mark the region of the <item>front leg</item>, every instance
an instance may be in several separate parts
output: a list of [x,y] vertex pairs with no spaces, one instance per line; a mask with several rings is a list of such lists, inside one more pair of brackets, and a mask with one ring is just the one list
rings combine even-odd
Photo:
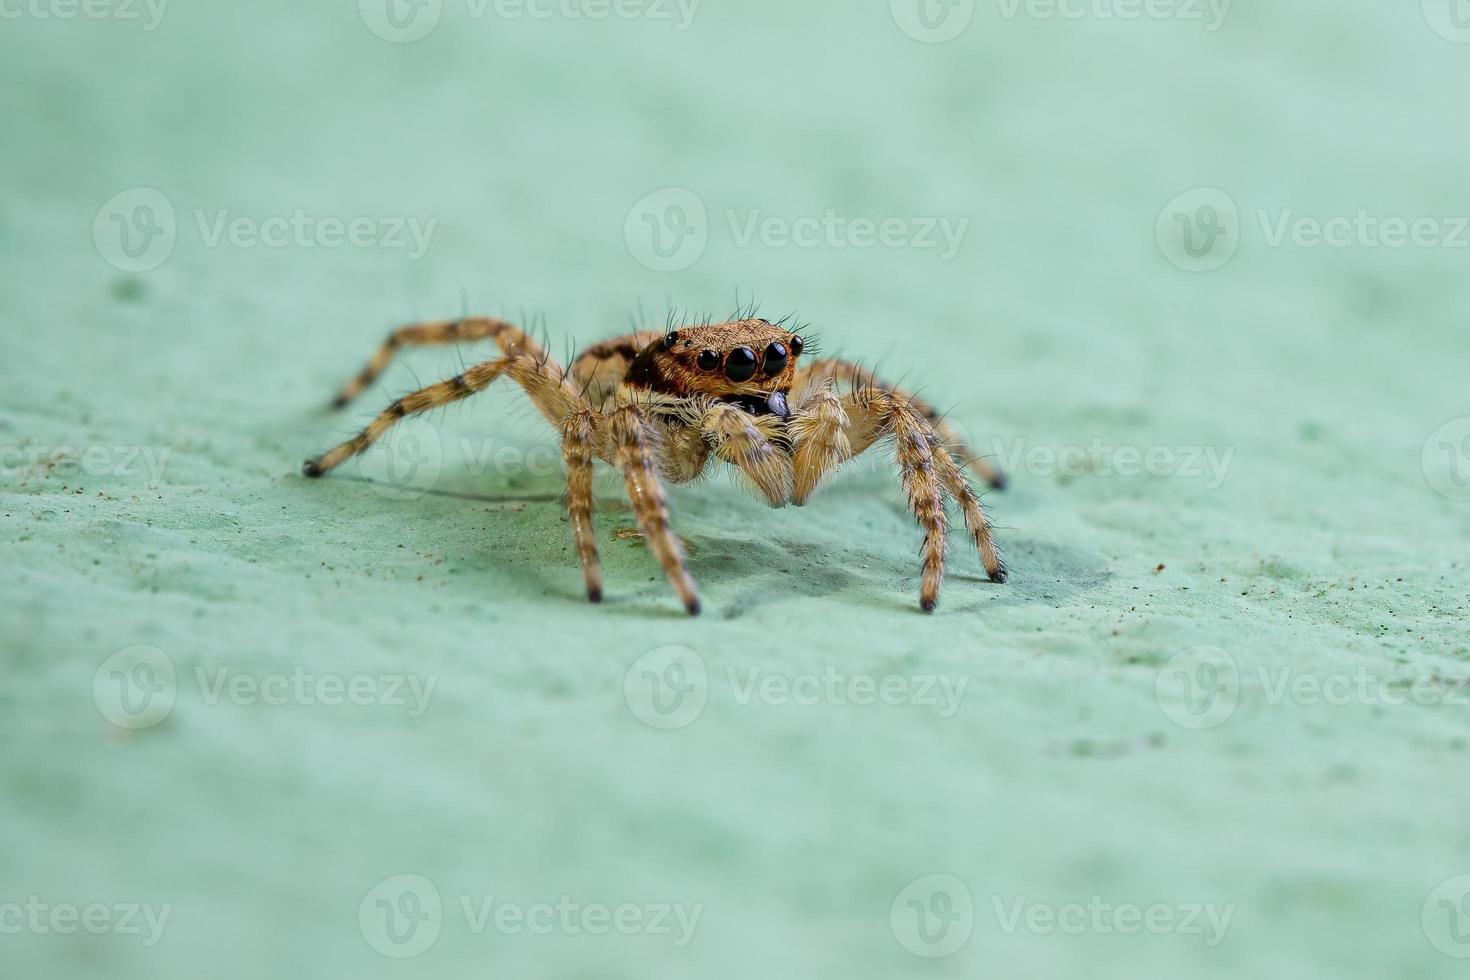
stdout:
[[656,470],[648,425],[639,408],[632,404],[625,404],[613,411],[606,422],[613,461],[623,473],[628,496],[641,529],[650,547],[664,569],[670,583],[690,615],[698,615],[701,607],[696,587],[686,567],[682,546],[670,526],[665,498]]

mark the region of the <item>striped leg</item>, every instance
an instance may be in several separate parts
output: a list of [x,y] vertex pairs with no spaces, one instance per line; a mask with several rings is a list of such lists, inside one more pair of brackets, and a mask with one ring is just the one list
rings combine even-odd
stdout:
[[957,463],[936,437],[931,446],[935,466],[941,482],[950,496],[959,504],[969,531],[979,552],[983,566],[990,580],[999,584],[1007,582],[1008,572],[1003,553],[992,532],[992,528],[977,495]]
[[392,332],[357,376],[344,385],[332,403],[334,408],[344,407],[382,374],[400,347],[477,341],[489,338],[495,341],[506,355],[525,354],[539,360],[545,360],[546,354],[539,344],[518,327],[505,321],[491,318],[468,318],[458,320],[427,322],[405,326]]
[[303,473],[309,477],[320,477],[349,459],[366,451],[404,417],[425,412],[458,401],[486,388],[502,374],[507,374],[524,388],[541,414],[558,427],[572,412],[589,407],[565,386],[559,367],[526,354],[518,354],[477,364],[456,377],[427,387],[396,400],[355,437],[304,464]]
[[602,602],[602,585],[599,559],[592,523],[593,485],[593,464],[597,435],[597,417],[588,409],[571,414],[562,425],[562,453],[568,481],[568,508],[569,518],[589,600],[594,603]]
[[837,359],[825,359],[813,362],[805,368],[793,391],[798,400],[807,397],[829,380],[850,386],[852,390],[873,389],[890,392],[899,399],[909,404],[930,423],[942,444],[979,478],[992,488],[1003,489],[1008,481],[1003,472],[989,461],[979,457],[952,425],[932,406],[921,399],[881,380],[872,372],[853,363]]
[[700,431],[712,446],[717,457],[736,466],[760,491],[774,508],[782,506],[790,499],[793,481],[792,465],[789,457],[772,445],[772,438],[779,435],[779,423],[774,416],[754,416],[731,405],[717,403],[711,406],[700,422]]
[[655,462],[646,424],[638,407],[628,404],[618,408],[608,417],[607,424],[614,462],[623,472],[628,496],[646,540],[662,566],[671,584],[689,613],[696,616],[700,611],[700,603],[695,585],[686,568],[682,546],[670,527],[664,494],[655,469]]

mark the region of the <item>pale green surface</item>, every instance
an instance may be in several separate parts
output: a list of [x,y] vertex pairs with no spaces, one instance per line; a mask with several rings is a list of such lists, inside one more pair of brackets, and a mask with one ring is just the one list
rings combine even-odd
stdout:
[[[0,935],[6,977],[1131,977],[1433,978],[1464,975],[1420,927],[1431,889],[1470,870],[1467,705],[1270,704],[1260,676],[1464,676],[1469,504],[1434,493],[1420,464],[1424,443],[1444,421],[1467,415],[1466,249],[1269,248],[1255,214],[1463,216],[1470,49],[1431,32],[1416,4],[1240,3],[1217,34],[1192,23],[1010,19],[988,3],[958,40],[924,45],[897,31],[884,3],[704,2],[687,33],[665,23],[473,19],[453,0],[432,36],[399,46],[370,35],[350,3],[173,4],[155,32],[118,22],[0,21],[0,330],[0,446],[6,447],[0,599],[5,691],[0,901],[171,905],[163,941],[145,950],[136,936]],[[989,496],[1014,568],[1011,585],[988,586],[959,534],[939,615],[916,612],[918,536],[883,468],[863,466],[805,511],[772,512],[719,479],[672,495],[708,613],[683,619],[645,547],[613,533],[632,521],[606,475],[598,527],[609,602],[585,604],[553,474],[472,472],[458,443],[554,450],[548,431],[507,387],[435,418],[446,462],[433,494],[395,501],[358,478],[306,483],[297,466],[360,422],[319,408],[393,322],[473,311],[544,315],[556,352],[624,327],[639,300],[659,323],[669,305],[726,312],[737,290],[813,320],[827,347],[908,375],[991,449],[1104,445],[1234,449],[1226,480],[1017,472],[1011,492]],[[471,934],[459,897],[704,905],[693,943],[676,950],[666,937]],[[971,230],[953,262],[917,250],[737,247],[722,214],[730,209],[801,215],[966,217]],[[439,218],[430,252],[203,247],[192,211]],[[968,682],[961,709],[738,704],[726,669],[775,673],[942,674]],[[1234,905],[1226,941],[1207,950],[1201,936],[1002,934],[992,901],[1058,904]],[[437,682],[428,709],[208,704],[193,677],[223,669],[250,676],[414,674]],[[90,226],[103,201],[137,185],[163,189],[180,213],[179,247],[162,267],[130,278],[99,259]],[[1177,193],[1200,186],[1228,189],[1245,219],[1240,254],[1211,275],[1180,272],[1155,245],[1154,220]],[[358,929],[358,904],[376,881],[405,871],[433,879],[449,907],[439,942],[416,961],[380,957]],[[696,189],[715,221],[708,252],[692,269],[658,274],[630,258],[623,222],[637,200],[664,186]],[[643,726],[624,703],[624,672],[645,652],[668,643],[696,649],[710,668],[709,706],[687,729],[663,732]],[[888,905],[909,880],[938,871],[965,880],[978,910],[971,941],[948,960],[919,960],[894,939]],[[131,736],[102,721],[91,684],[104,658],[141,643],[167,651],[183,683],[171,716]],[[1240,709],[1213,731],[1176,727],[1154,697],[1160,664],[1202,644],[1228,650],[1243,677]],[[169,449],[162,480],[13,467],[18,446]],[[364,399],[363,413],[479,352],[418,352]]]

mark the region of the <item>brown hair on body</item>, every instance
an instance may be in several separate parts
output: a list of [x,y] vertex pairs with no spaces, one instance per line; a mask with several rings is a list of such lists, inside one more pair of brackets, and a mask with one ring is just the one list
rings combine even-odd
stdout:
[[718,324],[679,327],[644,347],[630,366],[625,381],[630,386],[681,398],[702,396],[740,406],[755,415],[774,414],[784,419],[790,415],[786,399],[797,376],[797,361],[806,344],[799,335],[762,319],[745,319]]

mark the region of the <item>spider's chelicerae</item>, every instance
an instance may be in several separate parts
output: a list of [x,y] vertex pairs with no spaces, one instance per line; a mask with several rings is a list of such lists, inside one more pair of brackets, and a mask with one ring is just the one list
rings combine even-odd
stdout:
[[341,408],[377,378],[401,346],[493,339],[504,354],[393,402],[356,437],[305,463],[304,475],[318,478],[368,448],[401,419],[466,398],[506,375],[524,388],[537,409],[560,433],[568,486],[566,506],[590,601],[602,600],[601,570],[591,521],[593,460],[599,458],[620,470],[640,528],[688,612],[698,614],[701,605],[678,538],[671,530],[662,483],[686,483],[702,475],[712,457],[736,468],[773,507],[805,504],[819,485],[845,461],[892,437],[901,483],[924,534],[920,606],[929,613],[937,606],[946,555],[946,500],[956,501],[991,581],[1006,582],[1006,565],[979,499],[966,478],[960,459],[992,487],[1003,485],[1002,475],[972,453],[934,409],[854,364],[832,358],[802,363],[803,354],[812,354],[799,334],[763,319],[744,316],[729,322],[634,333],[609,339],[586,350],[565,370],[532,338],[514,324],[486,317],[417,324],[396,330],[335,400]]

